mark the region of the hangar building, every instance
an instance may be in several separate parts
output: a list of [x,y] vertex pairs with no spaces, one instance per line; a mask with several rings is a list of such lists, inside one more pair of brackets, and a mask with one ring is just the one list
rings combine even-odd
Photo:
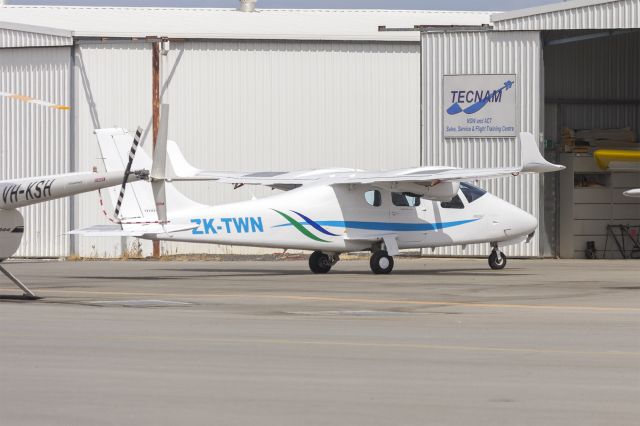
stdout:
[[[338,166],[381,169],[437,164],[479,167],[517,164],[519,156],[515,133],[529,130],[548,146],[547,156],[554,161],[559,150],[560,128],[621,127],[640,128],[638,70],[640,0],[574,1],[509,13],[341,10],[257,10],[120,8],[9,6],[0,7],[0,93],[1,176],[8,177],[86,170],[100,164],[93,128],[144,126],[146,140],[151,140],[153,60],[153,42],[163,41],[159,62],[162,100],[170,104],[169,137],[179,143],[186,157],[201,168],[223,170],[282,169]],[[560,178],[531,176],[482,182],[483,187],[536,215],[542,224],[532,243],[508,249],[511,256],[556,256],[571,241],[571,255],[579,255],[584,240],[604,237],[600,225],[637,214],[638,205],[626,204],[614,213],[614,190],[631,183],[628,175],[618,179],[611,173],[593,204],[581,207],[601,212],[594,217],[560,215]],[[135,242],[118,239],[79,239],[62,236],[69,229],[107,222],[100,215],[98,194],[84,194],[71,200],[61,200],[25,209],[26,233],[20,256],[118,256]],[[514,83],[492,107],[503,124],[465,127],[455,123],[462,115],[447,117],[451,93],[456,93],[460,104],[478,79],[494,82],[502,79]],[[236,190],[210,182],[180,187],[189,196],[203,203],[216,204],[265,195],[268,191],[243,188]],[[258,249],[163,243],[163,253],[255,253]],[[486,255],[487,246],[437,250],[437,254]],[[70,108],[59,109],[30,104],[25,96]]]

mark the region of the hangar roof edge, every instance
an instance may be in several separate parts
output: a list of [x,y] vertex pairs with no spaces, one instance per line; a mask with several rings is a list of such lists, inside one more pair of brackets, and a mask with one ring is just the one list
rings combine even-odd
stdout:
[[490,12],[400,10],[286,9],[261,9],[252,13],[240,12],[234,9],[200,8],[107,7],[59,6],[0,6],[0,27],[11,24],[13,29],[25,31],[45,31],[50,27],[52,32],[67,31],[74,37],[107,37],[142,38],[148,36],[164,36],[174,38],[226,39],[305,40],[419,41],[419,32],[397,31],[378,32],[378,26],[410,28],[416,25],[477,25],[490,23]]
[[592,6],[621,1],[619,0],[571,0],[567,1],[538,6],[510,11],[504,12],[499,12],[491,15],[491,21],[494,22],[525,17],[566,10],[581,8],[587,6]]

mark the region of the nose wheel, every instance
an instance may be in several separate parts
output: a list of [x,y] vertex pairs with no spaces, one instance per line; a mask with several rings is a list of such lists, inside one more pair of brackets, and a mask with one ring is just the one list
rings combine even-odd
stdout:
[[388,255],[387,251],[383,250],[378,250],[373,253],[370,259],[370,268],[374,274],[388,274],[393,270],[394,263],[393,257]]
[[493,250],[488,259],[488,262],[491,269],[497,270],[504,269],[507,263],[507,259],[505,255],[497,248]]

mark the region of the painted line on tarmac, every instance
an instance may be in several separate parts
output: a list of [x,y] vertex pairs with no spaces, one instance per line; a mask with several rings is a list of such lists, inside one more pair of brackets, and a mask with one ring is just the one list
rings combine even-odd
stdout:
[[[640,352],[626,351],[578,351],[555,349],[529,348],[518,348],[496,347],[445,345],[410,343],[359,342],[342,342],[336,341],[304,340],[300,341],[287,339],[232,339],[227,341],[230,343],[265,343],[295,345],[323,345],[332,346],[365,347],[396,348],[405,349],[423,349],[444,350],[467,351],[506,352],[526,353],[584,355],[627,356],[640,357]],[[221,342],[226,339],[220,339]]]
[[[141,342],[148,341],[182,342],[222,344],[262,344],[304,346],[332,346],[343,347],[366,348],[408,349],[478,352],[523,353],[531,354],[600,356],[627,357],[640,357],[640,351],[621,351],[617,350],[603,351],[591,351],[545,348],[485,346],[453,345],[418,343],[360,342],[350,341],[316,340],[275,339],[261,338],[226,338],[204,337],[189,337],[185,336],[171,337],[142,335],[140,336],[101,336],[100,340]],[[29,338],[25,333],[16,334],[12,333],[0,333],[0,337],[6,338],[10,337]]]
[[325,346],[334,346],[362,348],[382,348],[438,350],[488,352],[524,353],[547,354],[603,356],[621,356],[640,357],[640,352],[634,351],[590,351],[544,348],[515,348],[492,346],[443,345],[439,344],[372,342],[355,342],[327,340],[305,340],[283,339],[239,338],[191,337],[181,336],[177,338],[145,336],[127,337],[123,340],[139,340],[195,342],[225,344],[263,344],[286,345]]
[[[146,297],[166,297],[186,299],[203,298],[244,298],[299,301],[326,302],[362,303],[379,304],[421,306],[454,306],[476,308],[488,308],[534,310],[579,311],[608,312],[621,312],[640,313],[640,308],[624,307],[585,306],[567,305],[546,305],[512,304],[446,301],[381,299],[361,298],[348,298],[321,296],[287,295],[257,294],[232,293],[226,294],[204,294],[136,292],[88,291],[78,290],[36,289],[36,293],[43,294],[49,293],[53,295],[62,294],[113,296],[122,296],[129,297],[133,296]],[[16,289],[0,289],[0,291],[13,291]]]

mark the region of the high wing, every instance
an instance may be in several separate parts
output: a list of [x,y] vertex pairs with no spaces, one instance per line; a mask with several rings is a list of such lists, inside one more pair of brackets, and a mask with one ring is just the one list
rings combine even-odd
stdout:
[[401,190],[423,194],[431,187],[448,182],[453,184],[462,181],[506,176],[529,172],[540,173],[563,170],[564,166],[553,164],[544,159],[539,151],[533,134],[522,132],[520,136],[521,148],[521,166],[501,168],[479,168],[425,167],[384,171],[366,171],[345,168],[273,172],[211,172],[198,169],[190,165],[183,156],[175,143],[170,142],[167,148],[174,174],[167,180],[213,180],[223,183],[261,185],[286,190],[313,183],[320,183],[329,185],[344,184],[370,184],[384,186],[399,185]]

